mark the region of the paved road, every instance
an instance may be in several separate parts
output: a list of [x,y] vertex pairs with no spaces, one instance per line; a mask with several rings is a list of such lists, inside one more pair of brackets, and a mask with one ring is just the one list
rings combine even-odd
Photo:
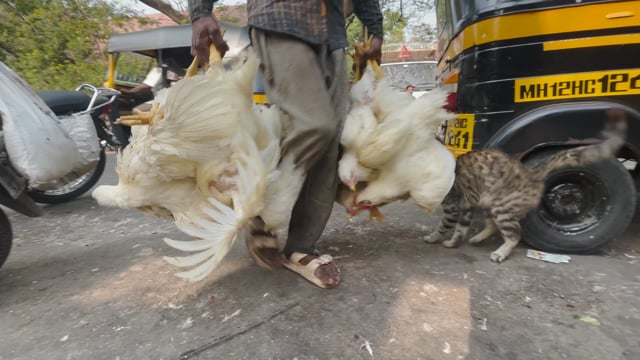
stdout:
[[[317,289],[288,271],[264,271],[249,260],[243,243],[237,244],[216,272],[200,283],[188,283],[172,275],[176,269],[163,261],[161,256],[177,253],[162,242],[162,238],[186,239],[171,224],[134,211],[100,208],[88,195],[68,204],[46,207],[46,216],[33,219],[11,213],[16,245],[0,275],[0,359],[464,359],[492,360],[497,359],[640,359],[640,219],[615,245],[596,256],[573,256],[570,264],[553,264],[525,258],[526,247],[520,246],[508,261],[499,265],[488,262],[489,253],[498,245],[495,239],[480,247],[465,245],[456,250],[425,244],[421,239],[435,224],[438,217],[426,218],[409,202],[384,209],[389,221],[382,227],[362,219],[347,223],[340,208],[334,212],[321,248],[337,257],[344,276],[343,284],[332,290]],[[101,183],[115,184],[112,155]]]

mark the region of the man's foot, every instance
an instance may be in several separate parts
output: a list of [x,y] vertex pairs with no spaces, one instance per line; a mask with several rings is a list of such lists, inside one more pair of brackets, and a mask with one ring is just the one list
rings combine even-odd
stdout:
[[283,265],[283,260],[279,250],[277,238],[272,234],[264,232],[258,232],[254,231],[249,233],[246,238],[246,242],[249,254],[258,265],[266,269],[272,269],[281,268]]
[[341,279],[339,268],[330,255],[321,255],[307,254],[294,252],[287,259],[286,257],[283,265],[292,271],[298,274],[310,282],[319,287],[328,289],[337,286]]
[[265,230],[265,222],[259,217],[255,217],[247,228],[246,242],[249,254],[258,265],[266,269],[274,269],[283,267],[283,260],[279,250],[279,245],[275,234]]

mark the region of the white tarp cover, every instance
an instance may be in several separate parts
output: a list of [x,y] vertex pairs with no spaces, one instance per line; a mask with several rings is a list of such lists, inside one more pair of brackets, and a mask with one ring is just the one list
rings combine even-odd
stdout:
[[47,183],[55,182],[69,176],[74,176],[75,169],[81,169],[86,167],[76,144],[61,122],[27,83],[0,61],[0,115],[3,121],[3,130],[6,149],[11,162],[15,169],[28,179],[31,186],[37,187]]

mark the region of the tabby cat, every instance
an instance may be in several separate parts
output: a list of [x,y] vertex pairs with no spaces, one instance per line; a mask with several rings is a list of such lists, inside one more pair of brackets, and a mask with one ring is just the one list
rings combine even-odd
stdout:
[[598,144],[578,147],[558,152],[543,164],[532,170],[526,169],[519,160],[497,150],[483,150],[470,152],[457,159],[455,183],[442,204],[444,215],[436,230],[424,240],[429,243],[437,243],[445,233],[455,227],[452,237],[442,243],[447,247],[455,247],[466,237],[472,220],[472,208],[482,208],[485,212],[485,228],[468,241],[476,245],[499,231],[505,242],[489,256],[492,261],[501,262],[505,260],[520,241],[521,235],[520,220],[539,205],[544,189],[544,179],[552,171],[560,168],[582,166],[613,158],[624,143],[627,125],[624,112],[612,110],[607,113],[608,117],[603,134],[606,139]]

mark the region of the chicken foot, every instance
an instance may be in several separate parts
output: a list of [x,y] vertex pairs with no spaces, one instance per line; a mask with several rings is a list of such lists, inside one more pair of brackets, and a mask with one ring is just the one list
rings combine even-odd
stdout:
[[145,125],[151,124],[154,118],[157,114],[159,109],[159,103],[154,102],[150,111],[146,112],[140,112],[136,114],[132,115],[122,116],[116,121],[116,124],[124,125],[128,126]]

